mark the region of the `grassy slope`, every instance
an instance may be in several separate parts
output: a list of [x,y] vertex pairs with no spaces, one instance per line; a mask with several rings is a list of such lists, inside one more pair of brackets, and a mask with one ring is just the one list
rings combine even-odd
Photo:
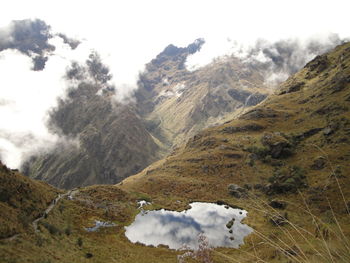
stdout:
[[161,93],[167,90],[172,91],[178,85],[182,84],[186,87],[184,93],[181,97],[173,96],[167,97],[156,103],[154,110],[147,117],[148,121],[159,122],[160,132],[161,136],[172,145],[180,144],[197,133],[201,130],[215,123],[223,123],[224,118],[232,113],[236,112],[238,108],[242,106],[242,101],[232,97],[228,94],[228,90],[236,90],[240,92],[252,93],[268,95],[269,91],[264,85],[263,76],[255,69],[249,69],[239,60],[233,57],[230,57],[210,64],[193,72],[189,72],[185,70],[179,70],[178,67],[174,67],[174,62],[170,60],[164,65],[172,70],[164,70],[161,66],[156,72],[160,75],[173,79],[169,86],[162,83],[155,85],[154,89]]
[[[280,228],[270,224],[266,212],[274,212],[264,203],[274,198],[281,199],[288,203],[286,210],[279,213],[287,213],[291,222],[313,233],[319,227],[337,231],[337,219],[347,235],[350,231],[349,218],[339,185],[347,203],[350,198],[349,178],[350,164],[349,144],[350,140],[350,88],[349,84],[350,66],[350,43],[338,47],[332,52],[314,60],[296,75],[287,80],[276,94],[239,118],[222,125],[203,131],[167,158],[152,165],[139,174],[126,179],[120,186],[127,191],[140,189],[151,196],[158,203],[175,209],[173,200],[181,200],[185,203],[192,200],[214,201],[221,200],[246,208],[249,212],[248,222],[257,230],[263,233],[287,249],[300,245],[308,260],[312,261],[315,253],[308,243],[313,241],[326,257],[325,261],[331,261],[331,257],[337,260],[350,260],[342,254],[329,256],[327,250],[313,234],[305,239],[291,226],[285,228],[295,236],[296,241],[291,240]],[[303,170],[308,187],[301,189],[302,194],[287,192],[270,196],[260,190],[251,190],[247,192],[251,198],[238,199],[231,196],[227,189],[228,184],[233,183],[240,185],[269,187],[269,178],[276,173],[288,174],[294,165]],[[264,134],[274,134],[277,140],[288,140],[294,153],[290,157],[281,158],[261,157],[253,162],[254,156],[247,149],[264,150],[261,140]],[[280,250],[265,244],[256,248],[262,257],[269,262],[274,260],[279,261],[284,257]],[[325,157],[326,163],[324,169],[316,170],[310,168],[319,156]],[[252,252],[252,242],[264,242],[254,234],[243,251]],[[331,234],[330,244],[340,250],[343,241],[337,242],[337,234]],[[325,223],[318,226],[312,222],[313,218],[308,213],[307,206],[312,214]],[[260,131],[251,130],[251,123],[263,127]],[[246,127],[246,131],[241,132],[229,127]],[[320,127],[320,130],[311,136],[310,130]],[[223,249],[225,253],[236,253],[231,251]],[[336,219],[331,213],[336,213]]]
[[[73,200],[67,198],[61,199],[46,218],[38,222],[40,232],[34,233],[31,222],[40,215],[57,195],[62,192],[42,183],[9,171],[1,169],[1,194],[5,188],[14,193],[22,185],[29,186],[28,194],[21,192],[11,197],[9,204],[1,202],[1,218],[0,263],[16,262],[20,263],[27,262],[37,263],[60,262],[154,262],[161,258],[163,262],[173,262],[176,258],[176,253],[165,248],[156,249],[139,244],[131,244],[124,235],[124,226],[129,225],[135,215],[139,212],[137,208],[137,200],[149,197],[135,193],[127,193],[114,186],[95,186],[79,189]],[[113,221],[117,226],[90,233],[83,228],[93,226],[95,220]],[[24,226],[21,219],[18,215],[27,211],[28,207],[36,208],[26,218]],[[18,233],[21,234],[10,240],[6,238]],[[93,258],[87,258],[90,253]]]
[[[280,95],[276,94],[253,110],[248,111],[238,119],[204,131],[194,137],[168,157],[151,165],[139,174],[125,180],[117,186],[94,186],[81,189],[73,201],[65,199],[56,206],[46,219],[39,224],[41,232],[36,234],[29,230],[13,241],[0,241],[0,262],[176,262],[176,252],[163,248],[154,248],[128,242],[124,234],[124,226],[130,224],[138,212],[136,200],[148,198],[152,200],[151,210],[162,207],[182,210],[193,200],[212,201],[222,201],[245,208],[250,212],[246,221],[256,231],[246,239],[246,244],[239,249],[215,249],[212,253],[215,262],[256,262],[258,257],[267,262],[291,262],[285,252],[293,253],[292,260],[296,262],[325,262],[347,262],[349,253],[343,250],[347,240],[341,239],[335,218],[332,214],[334,212],[344,235],[349,235],[349,219],[338,185],[340,185],[346,200],[350,198],[349,179],[349,116],[350,86],[344,79],[350,75],[350,44],[346,44],[320,59],[314,61],[284,84],[278,93],[290,92]],[[278,194],[270,195],[264,190],[253,188],[260,186],[266,189],[274,189],[267,178],[279,173],[289,180],[293,165],[302,168],[308,187],[300,189],[301,193],[288,191]],[[289,141],[294,154],[283,158],[273,158],[266,155],[266,148],[261,143],[261,138],[268,133],[273,134],[272,138],[277,142]],[[236,198],[229,194],[227,186],[231,183],[253,187],[247,194],[247,198]],[[115,222],[118,226],[105,229],[95,233],[87,233],[84,228],[92,225],[95,219]],[[270,216],[277,213],[288,218],[294,225],[275,226],[270,223]],[[275,210],[265,204],[271,199],[284,200],[287,204],[286,210]],[[329,159],[324,168],[315,171],[311,167],[320,155]],[[323,128],[311,136],[305,132],[314,128]],[[297,89],[299,82],[304,82],[299,91],[289,92]],[[92,258],[86,258],[87,253],[92,253]],[[81,247],[77,242],[80,237],[82,241]],[[254,131],[258,125],[264,128]],[[322,255],[318,257],[315,248]],[[29,180],[30,184],[40,184]]]
[[1,213],[0,222],[0,238],[6,238],[25,232],[29,230],[31,221],[38,217],[41,210],[44,210],[56,195],[58,191],[57,191],[46,183],[34,181],[21,175],[17,171],[12,171],[0,162],[0,209]]

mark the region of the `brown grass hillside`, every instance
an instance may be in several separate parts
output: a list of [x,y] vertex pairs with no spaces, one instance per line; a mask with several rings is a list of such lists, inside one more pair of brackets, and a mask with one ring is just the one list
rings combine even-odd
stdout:
[[[163,206],[176,208],[174,200],[183,200],[187,203],[192,200],[215,201],[219,200],[248,209],[249,215],[246,221],[257,230],[248,240],[248,245],[240,252],[242,257],[246,251],[252,254],[253,258],[241,257],[238,262],[249,262],[258,256],[267,261],[282,261],[311,262],[319,260],[326,262],[349,262],[348,236],[350,231],[349,210],[350,190],[349,186],[350,158],[350,44],[347,43],[324,55],[317,57],[298,73],[287,80],[274,95],[254,108],[246,112],[237,119],[199,133],[167,158],[152,165],[139,174],[125,180],[119,185],[127,191],[142,190]],[[273,208],[268,204],[276,200],[286,206],[283,210]],[[242,188],[238,191],[228,191],[229,184],[235,184]],[[233,254],[238,252],[222,249],[223,253]],[[276,225],[270,222],[271,218],[281,223]],[[253,244],[260,244],[254,248],[258,254],[253,253]],[[285,224],[281,221],[291,222]]]
[[[316,58],[297,74],[288,79],[273,96],[257,106],[244,112],[239,118],[201,132],[164,159],[153,164],[140,173],[127,179],[115,186],[100,185],[77,189],[73,199],[63,198],[39,225],[40,232],[36,233],[29,229],[13,240],[0,240],[0,262],[30,262],[34,263],[73,262],[163,262],[177,262],[177,255],[184,252],[170,250],[162,246],[155,248],[129,242],[125,235],[124,227],[130,224],[138,213],[137,200],[144,199],[153,201],[146,209],[164,208],[182,210],[192,201],[205,201],[225,203],[245,208],[249,212],[245,222],[255,229],[245,240],[245,244],[238,249],[218,248],[211,251],[210,255],[212,262],[350,262],[350,256],[350,215],[348,210],[350,197],[349,179],[350,165],[350,83],[350,42]],[[56,192],[41,183],[16,175],[19,182],[25,182],[31,186],[37,185],[29,196],[40,211]],[[93,225],[94,220],[113,222],[117,226],[90,233],[84,229]],[[13,173],[6,171],[7,185],[18,182],[11,177]],[[15,211],[22,212],[25,208],[16,203]],[[1,214],[1,220],[8,220],[10,213]],[[16,217],[7,222],[17,224]],[[6,187],[0,189],[18,189]],[[187,262],[196,262],[191,259]]]
[[0,209],[1,213],[0,222],[0,238],[2,239],[31,230],[31,222],[40,215],[40,214],[56,196],[59,191],[45,183],[32,180],[19,174],[17,171],[12,171],[0,162]]

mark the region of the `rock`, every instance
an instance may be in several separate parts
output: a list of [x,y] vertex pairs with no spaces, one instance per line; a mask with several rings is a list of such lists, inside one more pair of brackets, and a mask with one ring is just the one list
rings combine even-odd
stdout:
[[259,190],[263,188],[262,184],[256,184],[252,187],[256,190]]
[[300,134],[295,136],[294,138],[297,140],[302,140],[310,137],[320,132],[323,128],[313,128],[311,129],[306,131]]
[[339,92],[346,88],[346,87],[350,82],[350,76],[344,72],[342,71],[340,71],[334,76],[331,83],[333,84],[332,89],[332,94],[338,92]]
[[311,169],[316,170],[320,170],[324,168],[326,164],[326,158],[322,156],[316,158],[311,166]]
[[239,186],[235,184],[231,184],[228,186],[228,190],[231,195],[237,198],[245,197],[246,195],[246,189]]
[[242,155],[237,153],[231,153],[227,154],[224,154],[224,157],[234,159],[238,159],[242,158]]
[[226,225],[227,228],[230,229],[231,229],[235,221],[235,218],[232,218]]
[[308,186],[306,180],[305,171],[301,167],[295,166],[290,167],[284,167],[286,168],[276,170],[273,176],[272,176],[267,180],[271,183],[266,185],[263,190],[267,195],[280,194],[291,192],[296,192],[299,188],[303,188]]
[[91,253],[86,253],[85,256],[87,258],[92,258],[93,256],[93,254]]
[[329,63],[328,64],[328,59],[326,55],[321,55],[323,56],[317,55],[313,60],[306,64],[305,68],[309,68],[312,71],[316,71],[314,72],[319,73],[323,71],[327,68]]
[[285,209],[287,205],[287,203],[283,201],[277,200],[271,200],[269,204],[272,207],[278,209]]
[[248,190],[251,190],[252,189],[252,185],[248,184],[244,184],[244,186],[243,187]]
[[287,157],[291,155],[292,154],[291,149],[291,143],[285,138],[279,134],[277,133],[265,133],[261,139],[262,144],[265,146],[269,147],[269,154],[274,158],[278,158]]
[[323,134],[326,136],[332,135],[331,134],[335,131],[329,126],[327,127],[323,130]]
[[304,82],[298,82],[293,84],[292,84],[285,89],[284,89],[278,94],[281,95],[285,94],[299,91],[305,84]]
[[223,134],[224,133],[231,134],[239,132],[252,131],[259,131],[263,129],[264,129],[264,127],[258,124],[253,123],[242,126],[235,127],[233,126],[229,126],[222,129]]
[[274,118],[278,116],[278,112],[272,109],[268,108],[258,108],[249,111],[245,113],[241,116],[240,115],[239,119],[252,120],[254,120],[264,118]]

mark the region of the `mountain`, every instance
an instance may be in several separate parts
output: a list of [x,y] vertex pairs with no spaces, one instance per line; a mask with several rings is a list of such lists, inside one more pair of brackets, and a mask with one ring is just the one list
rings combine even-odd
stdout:
[[60,191],[43,182],[35,181],[21,175],[15,170],[11,170],[0,162],[0,206],[1,210],[0,239],[10,238],[12,236],[27,232],[31,230],[31,222],[40,215],[40,212],[46,208],[51,201]]
[[57,108],[52,111],[50,121],[52,131],[78,140],[79,147],[58,147],[51,152],[31,157],[23,167],[22,171],[33,178],[43,180],[60,188],[71,188],[96,184],[114,184],[131,175],[139,172],[148,165],[166,155],[174,146],[183,142],[204,128],[222,122],[242,109],[256,104],[265,99],[269,91],[264,85],[264,79],[259,71],[246,65],[238,59],[233,57],[218,61],[196,71],[188,71],[184,65],[188,56],[200,50],[203,40],[199,39],[183,49],[169,44],[157,57],[147,64],[145,72],[141,74],[137,89],[135,93],[136,103],[121,103],[114,100],[114,87],[107,83],[111,78],[109,70],[102,62],[98,55],[92,53],[85,66],[73,63],[65,78],[80,83],[78,87],[69,89],[66,100],[62,98]]
[[180,204],[195,201],[204,201],[217,202],[245,208],[249,214],[245,222],[254,228],[255,233],[246,239],[246,246],[236,251],[228,249],[219,249],[217,253],[213,253],[214,262],[226,262],[233,258],[235,262],[249,262],[260,259],[267,262],[313,262],[317,260],[323,262],[347,262],[349,258],[349,251],[346,246],[350,232],[349,217],[350,193],[349,182],[350,101],[350,43],[346,43],[325,54],[318,56],[297,73],[281,84],[274,94],[252,109],[248,109],[237,118],[198,133],[166,158],[153,164],[137,175],[129,177],[118,185],[127,192],[141,190],[162,207],[169,207],[179,209]]
[[[0,189],[3,193],[12,182],[25,182],[29,185],[37,185],[28,199],[35,200],[34,205],[45,204],[45,198],[55,192],[63,196],[46,216],[39,221],[39,232],[34,233],[30,228],[24,234],[11,239],[0,239],[0,262],[84,262],[89,260],[95,262],[176,262],[177,257],[186,251],[169,250],[164,246],[153,247],[131,242],[125,237],[125,226],[129,225],[140,211],[137,201],[141,200],[152,201],[145,209],[160,209],[183,210],[193,201],[213,202],[243,208],[249,212],[244,221],[255,230],[245,240],[245,244],[238,249],[218,248],[210,250],[208,262],[250,262],[255,261],[276,262],[348,262],[350,253],[348,247],[350,230],[349,219],[350,192],[349,185],[350,95],[350,42],[337,47],[330,52],[317,57],[296,74],[280,85],[276,92],[254,108],[245,109],[239,117],[202,131],[177,148],[167,157],[151,165],[138,174],[127,178],[117,185],[101,185],[75,189],[64,194],[38,182],[13,173],[4,166],[1,171],[7,181],[0,183]],[[95,219],[116,224],[94,232],[88,232],[85,228],[94,226]],[[19,212],[27,209],[18,202],[15,207],[2,196],[1,205],[11,206]],[[26,191],[17,191],[17,201]],[[18,222],[15,217],[7,222]],[[14,193],[19,187],[12,187]],[[43,206],[36,207],[43,212]],[[41,188],[41,195],[36,195]]]
[[156,137],[167,145],[174,145],[182,143],[202,129],[211,125],[221,122],[233,113],[244,107],[258,104],[269,94],[269,90],[264,84],[264,78],[258,69],[253,68],[239,59],[234,57],[223,58],[195,71],[190,71],[184,66],[188,57],[198,51],[204,43],[204,40],[199,39],[185,48],[180,48],[170,45],[153,60],[146,65],[146,69],[139,79],[139,87],[135,95],[137,99],[139,112],[147,121],[149,128]]
[[36,71],[40,71],[44,69],[47,61],[56,48],[50,41],[56,36],[61,37],[65,44],[67,44],[73,51],[80,44],[80,40],[73,39],[68,37],[62,33],[54,34],[51,32],[51,28],[45,21],[38,19],[27,19],[23,20],[13,20],[6,28],[0,28],[0,33],[1,37],[0,44],[0,52],[10,49],[11,50],[16,50],[29,57],[32,59],[33,65],[32,70]]
[[98,95],[99,86],[83,83],[78,88],[71,91],[67,100],[62,100],[57,110],[53,111],[51,115],[51,121],[64,135],[79,138],[79,147],[74,146],[55,148],[53,152],[33,157],[23,168],[26,174],[61,188],[70,188],[95,184],[114,184],[131,174],[136,173],[149,164],[158,159],[157,154],[159,147],[146,129],[142,121],[132,107],[119,104],[113,105],[109,94]]

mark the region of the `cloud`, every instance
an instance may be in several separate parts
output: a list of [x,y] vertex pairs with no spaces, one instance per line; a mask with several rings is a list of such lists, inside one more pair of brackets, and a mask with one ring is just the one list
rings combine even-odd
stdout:
[[[341,37],[350,35],[347,19],[347,1],[341,1],[333,5],[313,1],[307,2],[292,2],[285,13],[285,7],[274,1],[269,5],[265,2],[257,1],[253,4],[248,1],[223,1],[219,3],[207,1],[198,3],[181,0],[171,7],[163,1],[94,1],[88,2],[64,0],[52,6],[41,0],[25,1],[12,0],[5,3],[0,18],[0,25],[6,25],[0,32],[0,96],[1,136],[0,153],[13,167],[17,166],[30,149],[24,144],[18,144],[10,134],[15,134],[27,141],[36,149],[53,144],[60,139],[49,132],[46,126],[48,111],[57,105],[57,97],[65,97],[67,88],[78,83],[68,82],[62,78],[66,73],[66,69],[74,60],[80,65],[84,65],[92,49],[97,50],[104,65],[108,67],[113,77],[108,83],[115,86],[118,100],[126,98],[136,89],[139,72],[144,70],[144,65],[171,43],[177,46],[185,46],[198,36],[203,37],[206,41],[200,52],[189,57],[188,66],[193,59],[193,65],[203,65],[209,63],[213,58],[224,55],[237,54],[247,46],[256,47],[255,38],[264,37],[268,40],[263,44],[279,52],[278,47],[271,45],[282,38],[298,37],[301,41],[315,32],[338,32]],[[274,53],[258,52],[256,59],[267,71],[274,68]],[[285,60],[285,54],[280,52],[284,59],[282,65],[291,66],[303,64],[292,56]],[[282,66],[279,74],[266,76],[272,81],[279,79],[292,68]],[[313,26],[307,26],[311,20]],[[297,12],[299,19],[294,19]],[[316,53],[309,49],[310,54]],[[18,21],[10,23],[11,19]],[[20,21],[27,18],[32,20]]]
[[33,71],[33,62],[31,57],[16,49],[8,49],[0,53],[0,71],[2,76],[0,79],[0,92],[1,96],[0,107],[0,114],[1,118],[0,127],[0,154],[3,162],[14,168],[18,168],[24,159],[33,153],[45,151],[53,147],[57,144],[74,140],[51,133],[46,126],[49,110],[57,105],[57,97],[64,97],[67,86],[66,80],[63,77],[70,62],[72,50],[59,39],[55,39],[55,52],[51,54],[47,61],[44,69],[40,71]]
[[280,40],[276,42],[272,42],[265,40],[258,40],[254,46],[250,47],[246,50],[245,55],[241,56],[251,67],[260,67],[265,77],[266,82],[269,84],[277,84],[287,79],[291,75],[300,70],[308,62],[318,55],[322,54],[330,50],[336,46],[346,41],[347,40],[342,39],[336,34],[328,34],[330,35],[316,36],[305,39],[300,39],[296,38],[292,39]]
[[338,34],[325,34],[306,38],[292,38],[273,41],[262,39],[258,39],[253,43],[247,44],[229,39],[223,40],[219,43],[212,42],[208,41],[208,45],[203,47],[201,51],[187,58],[186,65],[189,70],[195,70],[208,64],[216,59],[220,60],[230,56],[234,56],[240,58],[249,66],[259,70],[264,76],[267,84],[274,85],[286,80],[289,76],[295,73],[302,68],[305,64],[316,56],[324,53],[330,50],[336,46],[347,40],[341,39]]
[[42,70],[45,66],[46,61],[47,63],[49,53],[53,52],[56,48],[48,42],[51,37],[50,28],[44,21],[38,19],[32,20],[26,20],[20,20],[12,21],[7,27],[0,30],[0,35],[2,39],[0,43],[0,52],[4,50],[10,49],[17,50],[22,53],[32,58],[33,64],[33,71]]

